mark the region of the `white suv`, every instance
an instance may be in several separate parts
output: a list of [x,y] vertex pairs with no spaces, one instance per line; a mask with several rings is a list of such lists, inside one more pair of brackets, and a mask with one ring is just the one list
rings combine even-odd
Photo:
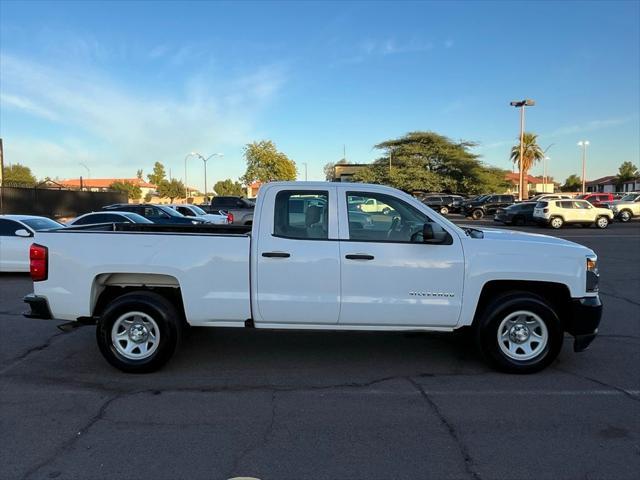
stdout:
[[533,217],[536,222],[549,225],[553,228],[558,229],[562,227],[565,223],[571,223],[580,224],[587,227],[593,224],[602,229],[606,228],[613,219],[613,212],[608,209],[595,207],[586,200],[562,200],[539,201],[534,209]]
[[611,209],[616,218],[623,222],[628,222],[634,217],[640,217],[640,192],[630,192],[619,200],[614,201],[607,204],[607,207]]

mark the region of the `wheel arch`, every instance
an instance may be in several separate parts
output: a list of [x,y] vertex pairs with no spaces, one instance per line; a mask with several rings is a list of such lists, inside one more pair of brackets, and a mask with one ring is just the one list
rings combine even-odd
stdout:
[[532,280],[491,280],[484,284],[477,302],[473,318],[472,327],[476,326],[479,319],[486,308],[491,302],[495,298],[499,295],[510,292],[517,292],[533,294],[542,298],[550,304],[556,312],[564,326],[566,317],[570,304],[571,296],[569,287],[563,283],[538,281]]
[[174,276],[162,274],[109,272],[96,275],[93,281],[91,291],[91,305],[90,309],[92,317],[99,317],[109,303],[119,297],[128,293],[150,291],[161,295],[173,304],[180,313],[185,321],[185,312],[181,289],[178,279]]

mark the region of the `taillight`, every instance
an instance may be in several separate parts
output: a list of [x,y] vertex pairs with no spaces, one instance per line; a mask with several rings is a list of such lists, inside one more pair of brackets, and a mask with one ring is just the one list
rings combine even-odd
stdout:
[[227,219],[229,224],[233,223],[234,219],[234,217],[232,213],[227,213]]
[[35,243],[30,246],[30,271],[31,277],[34,282],[47,280],[48,276],[48,251],[47,247]]
[[543,213],[549,213],[549,209],[548,208],[544,208],[543,211]]

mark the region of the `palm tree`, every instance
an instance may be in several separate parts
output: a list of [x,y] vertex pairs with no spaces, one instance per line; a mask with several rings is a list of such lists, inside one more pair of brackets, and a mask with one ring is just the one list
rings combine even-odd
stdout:
[[[529,170],[532,168],[535,163],[541,161],[544,157],[544,152],[537,143],[538,135],[528,132],[524,132],[523,137],[523,158],[522,162],[523,176],[525,180]],[[510,158],[519,168],[520,165],[520,144],[512,146]],[[522,184],[521,187],[524,200],[528,197],[528,191]],[[526,179],[524,182],[526,186]]]

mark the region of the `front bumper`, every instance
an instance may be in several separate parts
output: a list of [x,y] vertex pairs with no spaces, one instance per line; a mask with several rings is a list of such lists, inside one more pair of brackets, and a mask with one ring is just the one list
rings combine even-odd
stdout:
[[49,307],[47,299],[44,297],[33,294],[29,294],[24,297],[23,301],[29,305],[30,309],[29,311],[23,313],[23,317],[24,316],[28,318],[43,319],[53,319],[53,317]]
[[602,302],[598,296],[573,299],[571,300],[565,323],[565,330],[575,337],[574,344],[574,352],[584,351],[596,337],[602,314]]

